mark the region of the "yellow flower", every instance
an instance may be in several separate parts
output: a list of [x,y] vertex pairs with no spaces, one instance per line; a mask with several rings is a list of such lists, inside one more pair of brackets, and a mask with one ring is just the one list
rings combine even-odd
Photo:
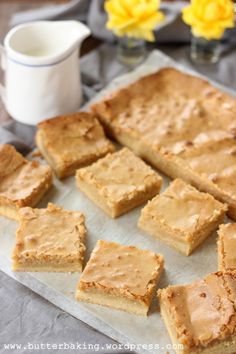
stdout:
[[220,39],[223,35],[226,28],[230,28],[234,27],[234,6],[232,0],[191,0],[191,4],[183,9],[183,18],[184,22],[192,27],[192,32],[195,36],[202,37],[206,38],[207,40],[216,39]]
[[164,14],[158,10],[160,5],[160,0],[107,0],[105,4],[105,8],[108,14],[107,28],[113,30],[114,33],[119,36],[126,36],[136,38],[142,38],[150,41],[154,40],[153,30],[159,22],[160,23],[164,18]]

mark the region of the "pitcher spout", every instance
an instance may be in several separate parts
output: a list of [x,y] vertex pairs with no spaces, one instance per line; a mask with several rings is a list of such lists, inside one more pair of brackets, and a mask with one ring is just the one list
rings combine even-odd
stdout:
[[73,48],[80,47],[80,46],[84,39],[86,39],[91,33],[90,29],[85,25],[82,23],[78,21],[70,20],[72,21],[58,21],[63,28],[62,30],[66,33],[67,33],[68,43],[71,47],[71,49]]

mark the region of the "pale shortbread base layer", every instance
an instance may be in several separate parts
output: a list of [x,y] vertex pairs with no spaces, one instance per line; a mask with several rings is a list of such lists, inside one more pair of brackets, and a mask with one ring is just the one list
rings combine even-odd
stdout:
[[224,272],[225,270],[222,262],[222,258],[221,255],[218,254],[218,271],[220,271]]
[[236,352],[236,336],[229,337],[227,340],[222,341],[218,341],[206,347],[194,347],[190,349],[187,348],[183,346],[183,349],[180,348],[181,344],[177,339],[176,333],[170,317],[167,312],[165,308],[165,304],[161,305],[160,304],[161,315],[164,321],[169,334],[173,343],[175,347],[175,350],[177,354],[201,354],[199,353],[208,354],[232,354]]
[[224,271],[222,272],[226,271],[224,264],[224,253],[222,241],[219,237],[217,244],[218,254],[218,271]]
[[63,175],[63,171],[60,171],[57,167],[53,159],[47,152],[44,146],[43,142],[42,133],[41,131],[37,131],[35,138],[36,144],[40,152],[43,156],[45,159],[49,164],[57,176],[58,178],[62,178]]
[[59,165],[54,161],[53,156],[50,155],[46,149],[43,142],[42,132],[38,131],[36,134],[36,142],[39,149],[41,153],[45,159],[49,164],[59,179],[63,179],[70,176],[74,175],[77,169],[87,166],[91,164],[100,158],[104,157],[107,153],[111,152],[115,152],[114,151],[111,144],[111,147],[107,149],[107,151],[102,154],[98,155],[100,156],[93,155],[90,157],[84,158],[83,161],[75,161],[71,164],[67,165]]
[[134,153],[142,158],[161,171],[166,175],[173,179],[178,178],[182,179],[187,182],[191,184],[201,191],[206,192],[212,195],[217,199],[222,202],[228,204],[229,208],[227,214],[234,220],[236,220],[236,199],[234,199],[217,187],[218,186],[205,177],[195,172],[187,166],[186,162],[180,158],[174,156],[170,157],[169,155],[163,154],[159,151],[154,151],[151,146],[147,143],[137,139],[136,137],[131,137],[128,133],[122,132],[117,132],[108,125],[107,122],[99,117],[103,124],[107,133],[113,138],[123,145],[129,147]]
[[212,222],[206,227],[204,229],[200,230],[196,233],[191,241],[191,243],[186,241],[183,236],[182,240],[178,235],[176,235],[173,230],[173,235],[167,231],[162,224],[157,224],[152,218],[146,217],[142,215],[141,216],[138,223],[138,227],[152,236],[164,242],[169,246],[174,247],[178,251],[185,255],[189,255],[209,236],[216,230],[219,224],[223,223],[224,219],[224,212],[223,212],[217,219]]
[[[52,184],[52,177],[50,177],[46,183],[45,183],[38,189],[37,194],[35,191],[34,193],[31,197],[31,199],[27,206],[34,207],[36,206],[43,197],[46,192],[51,188]],[[18,207],[13,205],[11,206],[5,205],[7,206],[1,205],[0,206],[0,215],[4,216],[11,219],[18,221],[18,212],[19,208]],[[14,203],[13,201],[12,204]]]
[[90,199],[99,207],[108,214],[109,217],[115,218],[122,215],[131,210],[144,203],[159,193],[161,186],[161,180],[158,184],[151,186],[153,187],[148,190],[144,193],[140,193],[131,200],[125,200],[116,205],[110,206],[108,205],[109,201],[102,197],[98,192],[97,188],[83,181],[77,174],[76,179],[78,188]]
[[218,271],[227,272],[236,273],[236,269],[232,268],[227,268],[225,267],[224,258],[223,254],[219,251],[219,247],[218,249]]
[[145,304],[138,301],[132,300],[125,298],[115,296],[115,295],[104,293],[99,292],[95,290],[90,290],[86,292],[80,289],[77,289],[75,296],[77,300],[99,305],[101,305],[115,309],[124,311],[136,314],[137,315],[147,316],[149,306]]
[[18,215],[17,208],[6,206],[0,206],[0,215],[1,215],[10,219],[18,221]]
[[[218,231],[218,239],[217,243],[218,255],[218,270],[224,272],[231,272],[236,273],[235,248],[236,243],[235,242],[235,235],[236,231],[235,224],[225,224],[221,225]],[[232,235],[227,234],[232,226],[233,230],[233,231]]]
[[75,295],[75,298],[79,301],[83,301],[94,304],[113,308],[119,310],[121,310],[139,315],[146,316],[148,315],[149,308],[152,300],[153,294],[162,274],[164,267],[164,262],[162,261],[155,280],[155,285],[150,296],[149,302],[145,303],[138,300],[131,300],[131,299],[113,295],[101,290],[101,289],[97,290],[96,288],[88,289],[88,291],[85,291],[82,289],[77,288]]
[[83,268],[82,264],[83,262],[81,261],[77,263],[69,264],[49,264],[51,265],[45,263],[45,264],[38,265],[40,264],[34,265],[33,263],[32,265],[20,263],[14,261],[12,265],[12,267],[13,271],[38,272],[82,272],[82,268]]

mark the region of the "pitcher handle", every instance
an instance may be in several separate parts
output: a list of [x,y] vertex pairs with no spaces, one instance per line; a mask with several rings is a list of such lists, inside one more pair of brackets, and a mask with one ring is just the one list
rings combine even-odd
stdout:
[[[0,42],[0,67],[4,72],[6,68],[5,62],[6,58],[5,55],[5,51],[4,47],[3,47]],[[2,100],[5,105],[6,97],[6,90],[3,84],[0,83],[0,97]]]

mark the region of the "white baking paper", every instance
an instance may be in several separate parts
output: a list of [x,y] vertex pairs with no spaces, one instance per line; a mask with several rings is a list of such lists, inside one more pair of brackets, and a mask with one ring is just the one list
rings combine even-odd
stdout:
[[[144,345],[142,349],[136,347],[136,351],[142,353],[175,353],[170,347],[171,341],[169,337],[157,308],[157,304],[153,303],[150,315],[146,318],[107,308],[101,306],[79,303],[74,300],[74,293],[79,277],[79,273],[70,274],[56,273],[12,273],[11,268],[11,253],[14,246],[17,223],[0,216],[0,269],[10,276],[31,289],[62,309],[107,335],[123,344],[129,343]],[[143,232],[137,228],[137,222],[140,214],[141,206],[114,221],[107,216],[76,188],[74,176],[61,182],[55,179],[55,185],[38,206],[43,207],[50,201],[70,210],[80,210],[85,214],[88,233],[86,242],[87,246],[86,261],[98,238],[151,250],[164,255],[165,261],[165,271],[161,279],[160,287],[165,287],[169,284],[177,284],[188,283],[202,277],[208,273],[217,270],[216,235],[213,235],[205,242],[189,257],[184,256]],[[159,51],[153,51],[146,62],[133,72],[116,79],[94,99],[97,99],[117,88],[133,81],[142,76],[166,66],[176,67],[184,71],[193,73],[170,59]],[[235,93],[219,85],[215,85],[223,90],[235,95]],[[168,179],[164,178],[163,191],[168,184]],[[151,345],[156,345],[156,349],[151,349]]]

